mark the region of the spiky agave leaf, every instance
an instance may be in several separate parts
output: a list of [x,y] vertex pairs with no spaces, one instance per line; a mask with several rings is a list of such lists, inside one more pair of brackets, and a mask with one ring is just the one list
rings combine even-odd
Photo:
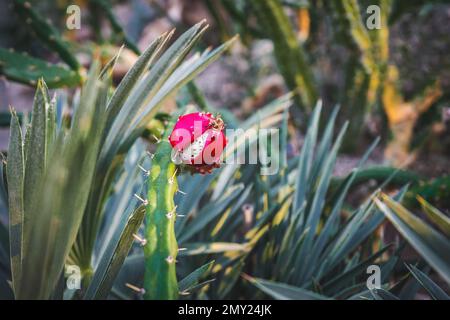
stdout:
[[410,272],[414,277],[422,286],[424,288],[425,288],[432,298],[438,300],[450,300],[450,296],[441,288],[426,275],[426,274],[416,267],[412,265],[407,265],[408,268]]
[[[340,288],[355,284],[364,271],[364,266],[373,262],[381,256],[382,251],[371,255],[369,259],[360,262],[360,257],[354,256],[350,260],[351,253],[360,246],[383,220],[383,216],[369,200],[355,211],[343,223],[341,217],[345,198],[359,167],[354,170],[350,178],[346,180],[345,186],[332,196],[329,189],[332,176],[332,171],[345,129],[341,130],[337,139],[333,144],[332,135],[337,109],[328,123],[321,141],[317,142],[320,107],[320,103],[313,112],[301,154],[297,159],[297,167],[286,165],[292,172],[287,172],[285,178],[278,176],[267,180],[269,191],[263,195],[258,194],[255,201],[264,202],[263,197],[269,197],[269,207],[261,206],[261,211],[254,214],[254,227],[248,231],[245,237],[251,250],[240,252],[227,252],[226,256],[218,258],[213,272],[220,272],[230,266],[237,268],[241,259],[251,261],[259,267],[252,270],[254,277],[269,279],[281,282],[280,286],[290,286],[305,295],[310,292],[328,297],[338,294]],[[376,140],[362,158],[359,165],[363,164],[377,143]],[[401,190],[398,197],[404,194],[405,190]],[[347,270],[357,270],[350,274]],[[226,292],[230,292],[233,288],[228,288]],[[212,288],[209,294],[215,294]],[[238,222],[244,223],[240,218]]]
[[11,264],[11,270],[13,289],[16,293],[20,285],[20,280],[22,261],[22,245],[23,231],[24,209],[24,192],[23,188],[24,180],[24,157],[22,133],[16,113],[12,110],[9,145],[8,152],[8,160],[6,168],[6,172],[8,183],[9,223],[9,236]]
[[[105,84],[98,80],[99,66],[94,63],[88,79],[88,85],[83,92],[70,129],[67,133],[60,131],[56,140],[56,120],[53,102],[49,98],[43,81],[38,85],[28,137],[24,142],[24,199],[23,226],[20,247],[22,255],[20,272],[15,290],[15,296],[19,299],[48,299],[52,293],[61,274],[66,259],[80,225],[95,167],[95,160],[98,156],[100,137],[103,127],[107,88]],[[17,162],[10,158],[12,164]],[[10,189],[10,193],[18,190]]]
[[[448,234],[443,234],[424,221],[413,214],[399,203],[395,201],[383,193],[379,199],[374,199],[377,205],[402,235],[417,251],[439,274],[446,282],[450,283],[450,259],[448,253],[450,249],[450,242],[448,239]],[[438,210],[423,201],[428,214],[445,224],[444,231],[448,226],[442,218],[446,216],[441,213],[437,215]]]

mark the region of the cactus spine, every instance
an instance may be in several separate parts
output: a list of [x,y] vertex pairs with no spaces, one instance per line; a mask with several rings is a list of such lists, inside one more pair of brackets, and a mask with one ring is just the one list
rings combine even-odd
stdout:
[[172,148],[168,140],[169,135],[174,123],[173,122],[168,125],[165,133],[158,145],[157,151],[153,157],[152,167],[149,173],[149,184],[146,217],[146,225],[145,234],[147,242],[144,248],[145,261],[144,294],[144,299],[177,299],[179,293],[175,266],[178,249],[175,233],[176,208],[174,204],[174,196],[177,191],[176,166],[171,159],[171,154]]

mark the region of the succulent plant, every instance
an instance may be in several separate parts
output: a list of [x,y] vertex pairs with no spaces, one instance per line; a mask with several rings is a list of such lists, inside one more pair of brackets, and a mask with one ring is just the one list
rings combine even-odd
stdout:
[[[144,131],[147,121],[151,119],[167,97],[188,81],[227,48],[231,42],[213,51],[196,56],[183,63],[186,56],[205,29],[205,23],[201,22],[186,32],[162,55],[163,48],[173,33],[166,34],[156,39],[143,54],[109,98],[112,64],[107,65],[102,71],[97,63],[93,64],[76,106],[70,127],[66,127],[60,119],[62,110],[56,110],[56,101],[49,98],[44,81],[39,81],[30,125],[23,135],[17,118],[13,113],[6,171],[10,211],[11,269],[14,294],[17,299],[49,299],[59,283],[65,279],[61,277],[65,264],[79,266],[82,279],[82,289],[76,296],[93,299],[105,297],[132,243],[133,235],[137,230],[143,214],[136,202],[131,202],[119,224],[114,227],[114,241],[96,244],[106,202],[111,194],[113,182],[122,169],[123,157]],[[101,264],[92,266],[93,255],[102,255]],[[115,212],[120,216],[124,212]],[[45,190],[45,196],[40,192]]]
[[32,33],[47,47],[59,55],[61,59],[69,68],[59,65],[50,63],[44,60],[30,56],[26,53],[18,53],[11,49],[0,48],[0,73],[4,75],[11,80],[20,82],[35,87],[42,76],[50,88],[68,87],[74,87],[80,84],[82,80],[80,72],[80,65],[70,48],[70,44],[62,38],[59,32],[41,15],[34,8],[32,2],[25,0],[13,0],[12,4],[14,11],[18,16],[25,27]]
[[43,60],[32,57],[24,53],[18,53],[13,51],[0,48],[0,72],[10,79],[16,81],[27,84],[32,86],[36,86],[38,81],[41,77],[45,79],[49,88],[68,87],[74,87],[81,83],[81,77],[78,72],[59,65],[50,64]]
[[[389,167],[373,167],[366,164],[379,139],[369,145],[359,162],[347,175],[336,177],[333,172],[345,138],[354,139],[368,106],[376,105],[380,93],[394,83],[381,83],[387,62],[386,30],[369,32],[364,28],[358,1],[317,3],[333,9],[333,19],[340,21],[338,31],[358,59],[350,59],[341,101],[346,109],[360,108],[356,119],[335,130],[340,108],[323,111],[314,74],[308,63],[308,34],[316,31],[303,24],[301,45],[282,6],[301,10],[302,19],[308,19],[317,4],[275,0],[243,2],[222,1],[225,8],[257,37],[269,37],[274,43],[275,57],[288,87],[293,91],[263,106],[247,119],[239,119],[229,110],[212,107],[192,79],[230,47],[233,39],[215,49],[190,56],[208,26],[203,20],[171,42],[174,31],[163,34],[151,43],[117,86],[112,87],[112,71],[119,56],[114,57],[102,69],[98,61],[93,62],[86,79],[81,79],[69,46],[27,1],[15,0],[15,10],[26,19],[29,27],[40,28],[37,37],[55,51],[71,69],[0,48],[0,70],[11,79],[37,86],[30,121],[11,108],[9,146],[0,170],[0,212],[8,212],[8,225],[0,214],[0,298],[31,299],[262,299],[411,299],[422,287],[432,299],[449,299],[447,288],[439,281],[449,282],[449,218],[426,201],[443,200],[450,189],[448,175],[429,181],[411,171]],[[294,101],[311,114],[309,120],[299,119],[306,131],[298,154],[289,150],[290,130],[290,108]],[[138,49],[119,26],[107,1],[97,0],[91,4],[104,9],[117,38],[137,53]],[[381,268],[381,288],[372,289],[367,286],[367,267],[374,264]],[[405,240],[387,244],[383,235],[386,221],[390,221]],[[46,87],[75,86],[84,80],[72,99],[64,99],[66,90],[59,90],[52,99]],[[351,191],[370,180],[374,190],[360,200],[353,199]],[[255,164],[226,161],[235,156],[244,157],[258,147],[259,161]],[[80,288],[69,288],[65,283],[73,277],[66,270],[79,269]],[[416,202],[416,196],[428,221],[418,217],[404,207]],[[404,247],[409,244],[420,254],[402,263]],[[176,94],[177,109],[169,114],[163,104]],[[253,9],[260,26],[247,25],[246,12]],[[279,128],[279,136],[271,137],[264,129]],[[273,165],[279,170],[265,175],[267,165]],[[379,4],[388,9],[390,1],[380,0]],[[195,102],[198,111],[186,106]],[[225,133],[225,125],[236,130]],[[210,10],[217,10],[216,4],[209,4]],[[71,116],[64,115],[70,108]]]
[[[450,260],[446,253],[450,248],[450,243],[449,239],[450,231],[450,219],[442,212],[418,195],[417,198],[426,217],[432,224],[429,223],[413,214],[400,203],[397,202],[385,194],[380,194],[374,201],[380,209],[400,233],[408,242],[421,256],[441,277],[448,284],[450,284]],[[406,264],[407,269],[413,277],[413,283],[416,285],[405,285],[403,290],[392,290],[398,295],[391,295],[391,298],[398,299],[402,299],[412,298],[421,286],[426,290],[432,299],[439,300],[450,300],[450,296],[446,293],[444,288],[433,281],[430,276],[413,264]],[[375,299],[381,298],[375,294]]]
[[149,172],[148,191],[148,197],[145,203],[147,209],[146,218],[145,239],[146,243],[144,247],[145,262],[144,295],[144,299],[177,299],[179,292],[176,271],[176,261],[178,253],[178,247],[175,235],[175,222],[177,215],[176,207],[174,203],[174,197],[178,189],[177,176],[177,168],[171,157],[172,153],[172,148],[168,141],[170,131],[174,121],[170,122],[162,139],[159,143],[156,151],[152,158],[152,166]]
[[[197,112],[182,115],[168,123],[166,132],[158,143],[158,147],[152,158],[152,169],[148,172],[149,178],[148,199],[143,201],[147,208],[147,213],[144,250],[145,261],[144,292],[144,299],[178,299],[180,291],[177,280],[176,267],[178,248],[175,232],[175,224],[177,216],[177,207],[174,203],[175,195],[178,191],[177,174],[177,160],[201,173],[210,173],[213,168],[219,166],[219,162],[226,143],[226,139],[223,131],[225,126],[222,119],[209,113]],[[180,290],[184,292],[186,288]]]

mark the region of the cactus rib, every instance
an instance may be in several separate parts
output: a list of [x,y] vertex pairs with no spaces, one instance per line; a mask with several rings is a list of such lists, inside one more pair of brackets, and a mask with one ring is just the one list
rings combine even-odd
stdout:
[[152,162],[152,166],[149,176],[148,202],[146,216],[146,227],[145,234],[147,243],[144,248],[145,262],[145,269],[144,286],[145,290],[144,299],[178,299],[178,287],[175,264],[178,251],[178,247],[175,235],[175,230],[176,208],[174,204],[174,196],[177,190],[176,167],[171,158],[171,154],[172,148],[168,141],[168,137],[172,128],[174,123],[172,121],[168,126],[162,140],[160,141]]

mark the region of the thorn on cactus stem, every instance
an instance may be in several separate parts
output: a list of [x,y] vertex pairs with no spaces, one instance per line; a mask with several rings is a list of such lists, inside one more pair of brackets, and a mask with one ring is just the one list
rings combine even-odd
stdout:
[[175,206],[173,210],[167,213],[166,216],[168,219],[172,219],[172,218],[174,215],[176,211],[177,206]]
[[188,249],[186,248],[178,248],[178,251],[185,251]]
[[152,136],[155,140],[158,145],[161,141],[160,139],[153,134],[152,135]]
[[146,152],[148,156],[152,159],[153,159],[155,155],[151,153],[148,151]]
[[177,192],[183,195],[186,195],[187,193],[182,191],[179,189],[178,188]]
[[186,295],[184,296],[189,295],[190,295],[190,292],[186,291],[182,291],[178,293],[180,294],[178,295]]
[[[176,272],[176,257],[178,248],[175,231],[175,220],[178,215],[176,212],[177,208],[174,201],[174,196],[178,188],[176,163],[170,160],[172,153],[172,147],[170,143],[165,142],[171,130],[166,130],[160,138],[161,143],[156,148],[153,163],[148,181],[148,188],[147,192],[150,205],[146,209],[147,222],[145,226],[145,234],[149,243],[144,249],[145,262],[144,287],[147,291],[143,298],[148,300],[155,299],[164,299],[173,300],[178,298],[179,289]],[[172,127],[175,120],[174,118],[167,127]],[[155,275],[155,269],[159,271]],[[155,243],[150,239],[155,239]]]
[[134,195],[135,197],[142,202],[145,206],[148,205],[148,200],[141,198],[139,195],[135,194]]
[[251,226],[253,219],[254,207],[250,204],[245,204],[242,206],[242,210],[244,217],[244,224],[247,226]]
[[168,181],[169,184],[173,184],[174,182],[174,180],[178,170],[178,168],[176,168],[172,176]]
[[137,241],[142,245],[140,246],[145,246],[147,244],[147,240],[143,238],[136,234],[133,234],[133,236],[136,240]]
[[140,294],[145,294],[145,290],[144,288],[140,288],[131,284],[127,283],[126,282],[125,286]]
[[181,217],[185,217],[185,215],[181,215],[177,214],[176,216],[178,217],[176,218]]
[[175,262],[177,262],[172,256],[168,256],[165,260],[167,261],[167,263],[171,264]]
[[137,166],[143,171],[146,176],[147,176],[151,173],[149,172],[151,171],[147,170],[140,165]]

